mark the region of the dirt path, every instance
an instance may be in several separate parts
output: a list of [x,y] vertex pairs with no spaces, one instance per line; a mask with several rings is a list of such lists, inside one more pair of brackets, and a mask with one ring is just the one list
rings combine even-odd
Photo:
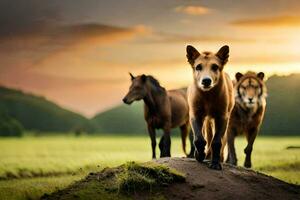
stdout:
[[[156,163],[166,165],[185,175],[185,182],[176,182],[160,186],[157,189],[140,191],[138,190],[131,194],[123,194],[117,189],[113,187],[116,185],[116,179],[122,170],[122,167],[108,169],[98,173],[91,173],[89,176],[65,189],[49,195],[45,195],[42,199],[158,199],[198,199],[231,200],[235,199],[248,200],[258,199],[287,200],[300,200],[300,186],[289,184],[272,177],[239,167],[227,165],[223,165],[223,171],[210,170],[206,164],[201,164],[193,159],[185,158],[165,158],[154,161]],[[144,164],[152,164],[153,161]]]
[[170,195],[171,199],[229,199],[227,200],[236,199],[248,200],[259,199],[278,199],[282,200],[293,199],[300,199],[300,186],[289,184],[277,179],[254,171],[239,167],[235,167],[228,165],[223,165],[223,171],[218,171],[212,170],[207,167],[207,165],[198,163],[194,159],[182,158],[173,158],[171,159],[167,158],[163,159],[157,160],[158,163],[165,164],[177,170],[186,174],[186,184],[175,184],[167,189],[166,194]]

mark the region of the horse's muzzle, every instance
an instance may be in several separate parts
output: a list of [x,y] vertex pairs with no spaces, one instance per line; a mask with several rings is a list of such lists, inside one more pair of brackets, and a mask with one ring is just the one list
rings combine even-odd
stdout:
[[122,101],[126,104],[130,104],[130,103],[127,98],[123,98]]

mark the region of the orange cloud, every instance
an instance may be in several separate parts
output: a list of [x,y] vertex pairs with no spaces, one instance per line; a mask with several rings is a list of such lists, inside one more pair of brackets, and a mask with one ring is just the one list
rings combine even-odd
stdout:
[[229,42],[244,43],[248,43],[255,42],[255,40],[251,38],[240,37],[230,36],[207,35],[201,35],[197,36],[187,35],[174,34],[161,32],[157,32],[155,33],[154,33],[146,39],[145,40],[146,43],[180,43],[199,42]]
[[211,11],[212,10],[208,8],[203,6],[179,6],[175,8],[175,11],[179,13],[183,13],[184,14],[197,16],[198,15],[202,15],[209,14]]
[[242,19],[231,22],[232,25],[236,26],[255,27],[278,27],[289,26],[291,27],[296,26],[300,26],[300,16],[278,16],[274,17],[259,18],[249,19]]
[[107,43],[126,39],[131,38],[137,35],[144,34],[148,32],[148,28],[142,25],[127,28],[98,24],[87,23],[87,24],[62,25],[58,25],[35,29],[24,34],[22,32],[18,33],[14,33],[10,35],[0,35],[0,40],[2,43],[2,49],[5,53],[8,50],[12,50],[13,52],[25,50],[26,51],[30,50],[37,51],[35,50],[44,51],[56,51],[60,49],[68,47],[72,47],[76,45],[88,42],[92,42],[96,44],[98,42],[103,43]]

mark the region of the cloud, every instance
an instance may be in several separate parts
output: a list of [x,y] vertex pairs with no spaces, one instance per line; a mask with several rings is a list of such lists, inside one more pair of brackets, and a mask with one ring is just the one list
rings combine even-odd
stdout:
[[275,16],[273,17],[258,18],[244,19],[236,20],[231,22],[231,24],[235,26],[248,27],[289,27],[300,26],[300,16]]
[[153,32],[150,38],[149,36],[148,39],[145,39],[145,42],[150,43],[180,43],[199,42],[229,42],[246,43],[255,42],[255,40],[251,38],[244,38],[226,36],[218,35],[201,35],[197,36],[187,35],[174,34],[161,32]]
[[57,50],[61,48],[72,47],[75,45],[80,44],[87,42],[94,42],[95,46],[98,43],[105,43],[117,41],[125,39],[131,38],[136,35],[146,33],[147,29],[143,26],[139,26],[126,28],[107,25],[92,23],[87,23],[83,24],[61,25],[54,25],[52,24],[48,26],[38,27],[29,31],[23,32],[12,32],[12,34],[5,35],[0,33],[0,41],[3,43],[2,50],[6,51],[9,50],[15,51],[18,50],[45,50],[49,51],[53,50]]
[[15,54],[24,51],[27,53],[31,51],[40,54],[51,52],[83,44],[87,42],[92,42],[96,45],[99,43],[105,43],[123,40],[145,33],[147,28],[141,25],[134,27],[121,27],[96,23],[70,22],[66,21],[63,10],[57,1],[48,1],[30,0],[17,2],[9,0],[2,0],[0,3],[0,38],[1,46],[0,53],[10,53]]
[[[73,103],[79,89],[97,94],[98,88],[105,90],[106,84],[119,85],[125,81],[118,76],[111,78],[102,77],[105,72],[102,66],[91,65],[97,62],[99,54],[107,52],[99,49],[131,40],[148,33],[150,29],[144,25],[140,25],[129,27],[121,27],[113,25],[108,25],[95,22],[91,23],[78,21],[69,22],[65,20],[61,10],[56,6],[54,1],[48,1],[30,0],[17,2],[13,1],[4,0],[0,2],[0,58],[1,62],[0,69],[0,78],[1,82],[14,87],[18,87],[46,95],[59,102],[65,105],[74,103],[80,106],[80,101]],[[92,105],[97,103],[87,103],[85,106],[92,110]],[[81,98],[82,102],[91,102],[88,98]],[[81,79],[71,78],[80,73]],[[59,94],[60,92],[70,93],[70,96]],[[95,77],[87,80],[89,76]],[[101,99],[99,94],[97,100]],[[54,74],[60,76],[50,76]],[[61,88],[58,92],[57,88]],[[85,96],[89,96],[87,92]]]
[[211,13],[212,10],[206,7],[202,6],[179,6],[175,8],[175,11],[179,13],[183,13],[184,14],[197,16],[199,15],[203,15]]
[[[0,2],[0,41],[1,45],[0,52],[0,58],[1,62],[0,69],[0,74],[9,74],[12,79],[17,74],[27,70],[44,70],[46,61],[56,60],[51,62],[52,66],[46,65],[51,69],[58,69],[67,68],[60,63],[72,58],[74,60],[86,56],[86,51],[107,45],[124,42],[136,38],[149,32],[149,28],[145,26],[140,25],[129,27],[121,27],[112,25],[108,25],[95,22],[93,23],[77,21],[68,22],[63,16],[64,12],[60,8],[54,1],[48,1],[30,0],[18,2],[17,7],[15,1],[4,0]],[[75,61],[67,64],[72,65]],[[13,69],[14,73],[9,72]]]

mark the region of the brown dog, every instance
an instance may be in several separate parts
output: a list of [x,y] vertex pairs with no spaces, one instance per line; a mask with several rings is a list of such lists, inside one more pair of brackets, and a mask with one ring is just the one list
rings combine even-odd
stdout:
[[266,105],[266,100],[267,92],[265,84],[263,80],[264,78],[264,74],[265,73],[261,72],[257,74],[253,72],[248,72],[244,75],[240,73],[236,73],[235,94],[235,105],[231,115],[228,131],[227,143],[228,145],[228,153],[227,162],[234,165],[237,165],[237,161],[235,149],[234,144],[234,140],[237,135],[245,134],[248,143],[246,148],[244,150],[246,157],[244,164],[245,167],[250,168],[252,164],[251,163],[251,156],[253,145],[263,119],[265,111]]
[[204,138],[205,134],[214,133],[213,137],[210,137],[212,141],[208,141],[208,147],[212,147],[212,158],[210,168],[219,170],[223,168],[220,163],[221,157],[220,157],[222,145],[222,139],[226,132],[230,115],[234,105],[233,85],[228,75],[223,70],[225,64],[227,63],[229,55],[229,46],[223,46],[216,54],[209,52],[204,52],[200,54],[195,48],[189,45],[186,50],[187,52],[187,57],[188,61],[192,67],[194,83],[188,88],[188,99],[190,114],[190,121],[192,129],[194,133],[195,157],[201,163],[205,157],[205,147],[207,143]]
[[[147,126],[152,145],[152,158],[156,158],[156,154],[155,150],[156,146],[156,129],[163,129],[164,133],[160,140],[159,147],[161,152],[160,157],[171,157],[170,149],[171,145],[170,133],[172,128],[180,127],[182,140],[182,146],[186,155],[186,139],[189,134],[190,130],[189,125],[189,119],[188,114],[189,114],[186,94],[186,90],[182,89],[172,90],[165,90],[153,76],[145,75],[134,76],[130,73],[132,83],[126,96],[124,97],[123,102],[130,105],[134,101],[143,100],[145,104],[144,105],[144,116],[147,123]],[[191,141],[191,153],[187,156],[191,158],[194,153],[194,147]]]

